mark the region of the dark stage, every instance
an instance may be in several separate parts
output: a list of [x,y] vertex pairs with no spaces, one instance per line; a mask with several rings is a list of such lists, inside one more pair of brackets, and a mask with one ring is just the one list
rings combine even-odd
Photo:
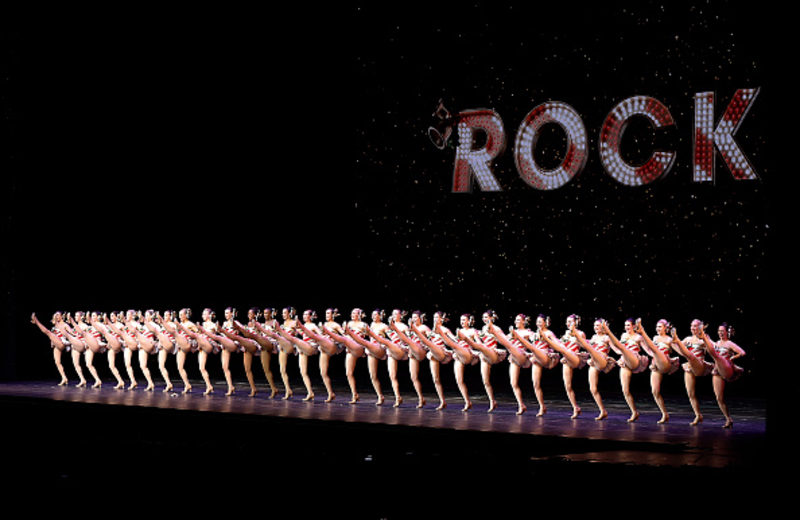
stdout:
[[315,402],[303,402],[297,388],[291,400],[270,399],[265,387],[257,397],[249,397],[243,387],[231,397],[219,390],[208,396],[201,395],[202,381],[194,381],[193,393],[163,392],[163,383],[154,392],[114,390],[110,381],[99,389],[58,386],[52,382],[0,383],[0,404],[5,422],[16,426],[5,429],[6,445],[31,455],[36,464],[13,468],[33,481],[78,485],[96,473],[98,463],[107,471],[116,465],[128,474],[144,476],[158,471],[159,461],[175,468],[249,471],[274,465],[298,476],[308,471],[344,471],[357,479],[441,471],[440,478],[455,479],[459,471],[489,471],[498,477],[509,476],[622,474],[626,475],[665,475],[750,476],[765,463],[766,415],[764,399],[731,397],[728,404],[735,423],[732,429],[720,428],[724,421],[713,400],[700,400],[706,421],[696,427],[688,424],[694,416],[684,395],[666,399],[672,417],[667,424],[656,424],[660,414],[648,396],[638,395],[639,421],[628,424],[629,411],[625,402],[610,391],[604,400],[610,417],[595,422],[596,408],[583,401],[583,415],[571,420],[571,408],[562,394],[549,396],[547,415],[537,418],[531,402],[528,412],[518,417],[512,394],[498,394],[499,409],[487,414],[485,395],[473,393],[474,409],[462,413],[463,400],[448,393],[448,409],[437,411],[434,395],[428,395],[428,405],[418,410],[412,394],[396,409],[389,398],[382,406],[374,406],[375,396],[363,387],[359,404],[349,404],[349,390],[343,380],[335,382],[336,401],[323,403],[324,387],[317,388]]

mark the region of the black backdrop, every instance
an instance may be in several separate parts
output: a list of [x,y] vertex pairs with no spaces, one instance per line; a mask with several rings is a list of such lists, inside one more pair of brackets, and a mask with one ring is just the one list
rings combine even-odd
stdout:
[[[766,146],[768,112],[778,101],[768,77],[764,16],[725,3],[696,7],[629,1],[613,7],[494,7],[481,2],[468,8],[442,7],[389,15],[379,8],[357,6],[312,17],[291,10],[258,16],[190,15],[111,17],[103,24],[74,21],[4,35],[4,81],[7,256],[3,378],[56,377],[46,339],[27,321],[32,311],[45,320],[55,310],[89,310],[227,307],[376,308],[477,313],[493,307],[505,328],[516,313],[550,314],[558,332],[567,314],[608,318],[619,333],[626,316],[641,316],[649,330],[664,316],[686,333],[692,318],[731,322],[749,358],[740,389],[760,394],[766,355],[763,321],[772,310],[769,281],[774,264],[775,227],[771,201],[777,178]],[[616,103],[632,95],[652,95],[668,107],[677,123],[668,143],[679,155],[668,177],[641,189],[621,186],[602,171],[597,143],[601,122]],[[589,160],[581,175],[559,190],[544,193],[526,186],[515,172],[512,146],[520,121],[535,105],[552,100],[567,102],[582,116],[589,136]],[[503,193],[451,194],[454,149],[437,150],[425,133],[440,97],[451,111],[491,107],[503,117],[509,145],[493,166]],[[737,88],[757,88],[762,92],[735,137],[762,180],[735,182],[718,156],[715,185],[691,182],[694,93],[716,91],[716,122]],[[625,156],[634,162],[645,160],[654,147],[648,125],[634,124],[626,134]],[[557,164],[564,149],[559,132],[547,129],[536,152],[544,165]]]

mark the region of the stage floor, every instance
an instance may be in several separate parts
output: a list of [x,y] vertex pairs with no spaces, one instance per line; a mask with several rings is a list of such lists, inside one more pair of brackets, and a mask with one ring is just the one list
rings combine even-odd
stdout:
[[418,410],[414,394],[405,393],[405,403],[395,409],[390,392],[383,406],[376,406],[374,393],[362,390],[360,402],[351,405],[349,389],[341,382],[333,382],[337,397],[332,403],[323,403],[326,396],[323,388],[315,388],[316,398],[311,402],[304,402],[305,391],[297,387],[291,399],[270,398],[265,390],[255,397],[249,397],[247,387],[240,384],[234,396],[224,396],[224,383],[216,382],[216,392],[204,397],[202,381],[192,381],[195,390],[188,394],[179,393],[183,385],[176,385],[173,392],[163,393],[163,383],[152,392],[144,392],[141,387],[131,390],[115,390],[109,382],[99,389],[58,386],[52,381],[0,382],[0,394],[6,401],[35,400],[58,404],[75,403],[98,406],[103,410],[131,407],[206,414],[208,419],[233,415],[291,424],[292,428],[348,427],[359,432],[398,429],[403,432],[470,435],[471,442],[512,441],[514,445],[524,444],[526,453],[533,460],[553,460],[678,467],[732,468],[758,465],[766,434],[766,402],[762,399],[735,398],[728,403],[734,422],[733,428],[723,429],[724,419],[714,400],[700,401],[705,421],[697,426],[689,425],[694,416],[687,399],[667,398],[670,421],[665,424],[656,424],[661,415],[650,396],[637,396],[638,422],[627,423],[630,413],[625,401],[604,398],[609,417],[596,422],[597,409],[592,400],[581,402],[583,413],[578,419],[571,419],[572,410],[566,398],[547,397],[548,411],[543,417],[536,417],[537,406],[532,398],[527,401],[528,412],[516,416],[516,403],[511,395],[497,394],[499,408],[489,414],[486,394],[473,393],[473,409],[463,413],[463,400],[458,395],[447,395],[448,408],[438,411],[436,395],[427,395],[428,405]]

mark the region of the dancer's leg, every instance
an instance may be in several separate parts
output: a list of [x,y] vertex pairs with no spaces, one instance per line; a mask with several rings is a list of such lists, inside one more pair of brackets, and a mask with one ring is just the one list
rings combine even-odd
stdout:
[[93,364],[94,356],[94,350],[87,348],[84,352],[86,365],[89,370],[95,381],[93,388],[99,388],[102,384],[97,371]]
[[54,346],[53,351],[54,361],[58,371],[61,376],[61,380],[59,386],[66,385],[68,381],[64,367],[62,363],[62,358],[63,350],[60,349]]
[[684,374],[685,384],[690,403],[695,414],[695,419],[689,424],[696,425],[703,421],[703,417],[700,412],[699,401],[696,395],[696,377],[693,372],[685,372]]
[[491,412],[496,409],[497,404],[494,398],[494,394],[493,389],[490,378],[491,374],[491,364],[482,359],[481,362],[481,373],[483,382],[489,401],[489,407],[488,411]]
[[308,372],[308,361],[309,357],[301,352],[299,358],[299,365],[302,379],[304,383],[307,390],[307,396],[302,400],[306,401],[310,401],[314,399],[314,393],[311,385],[311,381]]
[[131,383],[128,388],[130,390],[137,387],[138,384],[135,378],[132,361],[133,357],[133,351],[129,348],[124,348],[124,361],[127,373]]
[[186,352],[180,348],[176,354],[177,365],[179,373],[184,383],[184,390],[181,392],[185,394],[191,392],[192,388],[188,378],[188,374],[185,368],[185,364],[187,356]]
[[724,378],[719,375],[714,375],[712,379],[715,395],[720,409],[726,419],[726,421],[723,428],[730,428],[734,425],[724,398],[724,393],[726,382]]
[[231,372],[230,367],[230,362],[232,353],[228,348],[224,348],[221,352],[221,363],[228,387],[225,395],[231,396],[235,392],[235,388],[233,384]]
[[400,396],[399,383],[397,378],[398,366],[398,362],[395,358],[390,356],[387,360],[387,365],[390,378],[393,389],[395,396],[395,402],[394,407],[397,407],[401,405],[403,401],[401,394]]
[[262,367],[271,390],[270,398],[274,398],[278,391],[274,380],[274,376],[271,367],[271,357],[272,353],[266,347],[262,347],[260,355],[261,363]]
[[331,379],[328,372],[331,356],[324,351],[321,351],[319,357],[319,366],[320,372],[323,382],[328,394],[328,396],[325,401],[327,403],[335,399],[335,394],[332,388]]
[[440,377],[440,370],[441,364],[435,359],[431,359],[429,364],[432,378],[437,394],[440,400],[440,405],[435,409],[442,410],[447,406],[444,394],[443,387]]
[[279,353],[279,365],[281,377],[285,388],[285,394],[283,399],[289,399],[293,394],[289,384],[289,379],[287,370],[288,358],[288,353],[281,349]]
[[521,389],[519,385],[519,376],[522,369],[517,363],[511,362],[509,365],[509,375],[510,383],[518,404],[517,416],[523,414],[527,409],[524,403]]
[[662,416],[658,423],[663,424],[669,420],[669,415],[666,409],[665,401],[661,393],[661,384],[663,380],[663,373],[658,370],[653,370],[651,373],[651,392],[662,414]]
[[621,367],[620,372],[620,378],[623,395],[632,413],[630,419],[629,417],[628,422],[633,422],[637,420],[639,416],[639,414],[636,408],[632,394],[630,389],[630,385],[632,377],[632,371],[626,367]]
[[572,419],[576,419],[581,413],[581,409],[577,404],[576,397],[572,383],[574,371],[573,367],[568,364],[563,364],[562,375],[566,393],[573,409]]
[[469,397],[467,388],[465,382],[464,383],[465,364],[461,361],[458,358],[455,362],[454,371],[457,385],[464,399],[465,403],[464,407],[462,411],[466,411],[472,408],[472,403]]
[[148,363],[148,355],[146,351],[142,348],[138,349],[139,355],[139,362],[140,368],[145,376],[145,377],[148,382],[148,384],[144,391],[154,391],[154,385],[150,371],[147,365]]
[[168,354],[166,350],[162,348],[159,350],[158,357],[158,363],[160,372],[166,384],[165,388],[162,392],[168,392],[172,390],[173,386],[170,380],[167,368],[166,367],[166,362]]
[[596,368],[590,365],[588,378],[589,378],[590,391],[600,411],[599,415],[594,420],[604,420],[608,415],[599,392],[599,377],[600,371]]
[[418,396],[418,404],[417,408],[421,408],[425,405],[426,401],[422,393],[422,387],[421,382],[419,378],[419,374],[420,362],[416,357],[410,355],[409,362],[409,371],[412,383]]
[[71,352],[74,367],[79,377],[79,383],[75,386],[82,387],[86,386],[86,380],[83,374],[82,369],[80,363],[81,353],[77,349],[73,348]]
[[198,353],[198,366],[206,386],[204,393],[205,396],[213,392],[213,387],[211,383],[209,374],[206,367],[208,356],[207,352],[204,350],[200,350]]
[[372,356],[368,356],[368,367],[371,380],[372,383],[378,398],[376,405],[381,406],[385,400],[381,387],[380,382],[378,377],[379,359]]
[[546,413],[547,409],[546,405],[544,404],[543,391],[541,385],[541,380],[543,369],[541,365],[535,362],[532,367],[532,379],[534,390],[539,406],[539,410],[536,417],[541,417]]
[[357,357],[348,351],[346,354],[346,375],[351,391],[351,399],[350,403],[354,404],[359,401],[360,398],[357,392],[356,387],[356,381],[354,373],[356,365]]

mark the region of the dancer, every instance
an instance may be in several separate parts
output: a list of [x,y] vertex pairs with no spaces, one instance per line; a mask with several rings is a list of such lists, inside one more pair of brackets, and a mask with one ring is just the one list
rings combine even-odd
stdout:
[[[221,356],[221,363],[228,387],[225,395],[228,396],[235,394],[235,387],[232,380],[230,369],[230,364],[231,354],[240,352],[240,345],[235,341],[223,333],[222,329],[226,328],[232,331],[236,314],[236,308],[229,307],[224,311],[226,320],[221,327],[215,322],[206,322],[202,328],[197,328],[197,333],[188,329],[183,329],[187,336],[196,340],[200,349],[205,355],[212,354],[219,352]],[[210,381],[207,381],[206,395],[214,390],[210,385]],[[177,324],[178,331],[182,329],[181,324]]]
[[472,335],[464,335],[463,338],[470,346],[473,350],[478,351],[481,362],[481,373],[483,382],[489,401],[489,412],[494,411],[497,406],[491,381],[491,368],[492,366],[505,360],[508,354],[506,350],[497,347],[497,339],[490,331],[491,327],[497,319],[497,314],[492,310],[487,310],[482,316],[484,324],[483,328],[478,334]]
[[266,342],[258,341],[258,335],[254,334],[255,328],[253,324],[256,323],[261,314],[260,309],[253,307],[248,310],[248,326],[246,327],[236,320],[232,320],[232,328],[223,328],[221,332],[235,342],[239,347],[239,352],[243,354],[243,363],[245,374],[251,389],[249,396],[254,398],[258,392],[252,370],[253,361],[256,356],[260,358],[263,347],[262,344],[269,344],[270,348],[274,348],[270,342]]
[[154,391],[155,387],[148,366],[149,355],[158,352],[158,341],[154,333],[149,329],[150,323],[154,320],[155,314],[154,310],[150,309],[145,311],[144,317],[139,316],[140,322],[130,322],[134,324],[131,330],[135,336],[138,343],[139,361],[140,367],[145,376],[148,381],[148,386],[143,390],[148,391]]
[[[377,396],[376,406],[382,405],[385,401],[378,375],[379,361],[387,359],[388,355],[387,347],[375,341],[371,341],[367,338],[363,338],[366,344],[364,345],[368,356],[368,368],[372,384]],[[388,326],[384,321],[386,312],[382,309],[374,309],[371,316],[372,322],[368,330],[368,335],[370,332],[380,336],[385,337]],[[372,345],[377,348],[369,348]]]
[[[66,323],[62,321],[59,325],[62,332],[65,336],[70,341],[73,361],[77,371],[80,364],[80,357],[83,353],[86,365],[95,380],[92,388],[99,388],[102,384],[97,371],[93,364],[94,354],[104,350],[104,348],[88,331],[89,327],[84,321],[85,314],[80,311],[76,311],[74,318],[67,314],[67,321],[71,327]],[[80,372],[81,381],[76,387],[85,387],[87,383]]]
[[[390,381],[395,397],[394,407],[399,407],[403,402],[397,377],[398,362],[407,360],[409,356],[409,349],[395,332],[387,324],[382,321],[384,314],[383,310],[375,310],[381,315],[375,327],[366,328],[366,332],[373,340],[366,343],[359,341],[365,348],[368,355],[379,360],[386,359]],[[350,330],[349,334],[355,341],[360,339]],[[390,333],[394,334],[396,340],[390,339]],[[373,387],[377,378],[377,374],[374,375]],[[381,398],[377,404],[383,404]],[[373,322],[376,316],[375,311],[373,315]],[[395,318],[391,315],[390,322]],[[379,349],[384,350],[382,354]]]
[[[379,360],[387,359],[391,348],[397,351],[401,351],[384,337],[388,326],[381,321],[384,315],[384,310],[375,310],[372,314],[373,322],[369,327],[355,328],[346,327],[336,332],[325,325],[324,330],[335,343],[344,346],[352,360],[346,358],[346,367],[355,367],[355,359],[368,355],[368,365],[371,379],[378,398],[376,405],[379,406],[383,404],[384,400],[377,374]],[[347,369],[348,381],[354,396],[358,395],[355,389],[355,380],[352,369]],[[354,309],[351,318],[357,310],[360,317],[361,309]],[[351,403],[357,402],[354,398]],[[372,337],[371,341],[367,336]],[[393,380],[394,385],[397,380]]]
[[388,371],[395,396],[395,402],[393,407],[398,407],[402,405],[403,401],[397,376],[400,361],[405,361],[409,359],[409,347],[402,340],[397,331],[404,331],[408,327],[401,321],[407,313],[395,308],[390,316],[387,328],[383,329],[385,337],[367,328],[366,332],[385,347],[388,355],[387,360],[387,365]]
[[[326,321],[321,331],[315,324],[311,323],[312,327],[307,327],[303,323],[298,323],[298,327],[301,331],[305,340],[307,338],[315,342],[318,348],[320,357],[319,362],[320,373],[328,395],[324,402],[329,403],[335,399],[335,394],[333,390],[331,380],[328,373],[331,356],[338,354],[346,349],[346,345],[342,342],[334,341],[331,337],[325,330],[335,331],[336,334],[341,336],[345,333],[341,326],[334,320],[339,315],[337,309],[329,308],[326,311]],[[351,403],[357,402],[356,398],[355,386],[350,386],[353,391],[353,399]]]
[[285,389],[284,400],[291,398],[293,393],[290,387],[287,369],[288,361],[288,356],[296,354],[295,345],[283,336],[283,332],[294,335],[297,327],[296,310],[292,307],[286,307],[282,311],[283,324],[275,326],[275,332],[266,327],[262,331],[277,342],[279,351],[279,367],[281,376]]
[[175,340],[175,331],[171,323],[174,318],[174,311],[170,310],[166,310],[163,317],[157,312],[154,321],[146,322],[146,326],[155,334],[158,340],[158,361],[159,369],[166,384],[163,393],[173,391],[173,386],[170,379],[168,370],[166,367],[166,361],[169,354],[176,355],[179,349]]
[[[71,351],[71,344],[57,325],[63,321],[63,315],[60,311],[56,311],[51,320],[53,327],[51,330],[41,324],[34,313],[31,316],[31,322],[37,326],[50,340],[53,351],[54,361],[61,378],[58,386],[63,386],[68,384],[68,380],[62,362],[62,353]],[[78,363],[76,370],[81,380],[84,380],[81,369]]]
[[362,319],[364,314],[363,310],[359,308],[354,308],[351,312],[351,319],[343,324],[342,329],[349,336],[338,335],[329,328],[325,327],[332,337],[341,343],[345,345],[347,353],[345,359],[346,375],[351,391],[351,399],[350,403],[354,404],[360,400],[356,387],[355,369],[357,360],[362,357],[366,356],[365,346],[352,339],[356,337],[365,338],[369,331],[369,327]]
[[[178,343],[184,346],[177,352],[178,356],[182,350],[185,361],[185,351],[198,353],[198,366],[206,386],[203,396],[214,392],[206,366],[208,356],[219,353],[223,350],[222,344],[208,336],[207,331],[214,335],[218,330],[218,325],[215,321],[215,315],[212,309],[205,308],[201,315],[203,322],[202,326],[184,327],[182,323],[170,321],[170,326],[174,327],[173,337],[178,339]],[[229,367],[224,364],[224,372],[231,394],[233,387]],[[183,394],[191,390],[191,385],[184,379],[185,386]],[[231,340],[231,347],[235,351],[236,347]]]
[[700,320],[696,319],[691,322],[691,335],[681,340],[678,337],[676,329],[672,328],[673,346],[687,361],[683,365],[685,385],[687,392],[695,417],[689,424],[696,425],[703,422],[703,417],[700,412],[699,401],[696,395],[696,378],[708,375],[712,373],[714,365],[705,360],[705,354],[706,346],[703,338],[706,325]]
[[296,331],[302,334],[302,338],[296,336],[288,333],[282,328],[277,329],[279,334],[287,341],[291,342],[297,349],[299,357],[299,364],[301,375],[307,390],[307,396],[302,400],[307,401],[312,401],[315,395],[312,388],[310,378],[308,374],[308,358],[318,354],[318,344],[307,333],[312,332],[318,335],[319,330],[313,322],[316,317],[316,313],[312,310],[306,310],[303,314],[303,320],[305,323],[301,325],[299,322],[295,322]]
[[[225,324],[220,330],[221,334],[225,336],[235,344],[237,348],[236,352],[243,354],[243,365],[245,370],[245,374],[251,390],[249,394],[250,397],[255,397],[258,393],[252,369],[253,360],[255,356],[260,356],[261,344],[257,341],[244,335],[245,327],[240,323],[234,317]],[[260,315],[260,311],[256,308],[251,308],[248,312],[248,318],[251,324]]]
[[[213,333],[218,332],[218,325],[216,321],[216,316],[213,310],[209,308],[205,308],[201,315],[203,322],[197,333],[191,333],[190,336],[198,342],[198,366],[206,386],[203,395],[208,395],[214,391],[207,368],[207,364],[208,356],[217,354],[222,351],[222,345],[205,335],[206,331]],[[224,372],[225,377],[229,387],[233,387],[229,366]]]
[[[599,392],[599,373],[609,373],[617,364],[615,359],[610,356],[610,337],[602,332],[602,320],[595,320],[593,326],[594,330],[594,334],[591,340],[587,342],[584,335],[572,334],[584,350],[589,353],[591,359],[588,360],[589,370],[589,379],[590,391],[599,409],[599,414],[594,420],[604,420],[608,415]],[[574,330],[576,324],[573,322],[572,326]]]
[[511,339],[506,335],[493,323],[487,324],[487,331],[495,336],[498,342],[506,347],[508,353],[509,367],[509,377],[512,390],[517,400],[518,406],[518,410],[515,414],[520,415],[527,411],[527,407],[524,403],[521,389],[519,385],[519,376],[522,369],[529,368],[533,365],[534,353],[527,350],[520,340],[513,336],[515,333],[526,340],[529,343],[533,341],[533,333],[529,328],[530,318],[523,314],[518,314],[515,318],[514,326],[510,327],[509,331],[512,336]]
[[581,409],[577,404],[576,396],[572,384],[574,370],[582,368],[586,365],[589,358],[589,353],[580,350],[580,345],[579,338],[585,341],[585,334],[576,328],[580,321],[580,317],[575,314],[569,315],[566,322],[567,330],[564,335],[560,340],[551,334],[546,334],[542,335],[542,339],[552,348],[561,355],[562,371],[562,377],[567,395],[573,409],[572,419],[576,419],[581,413]]
[[[122,338],[124,345],[124,361],[127,373],[130,380],[130,384],[127,390],[132,390],[138,386],[138,382],[136,381],[132,363],[133,353],[138,351],[139,347],[137,338],[134,332],[131,330],[133,326],[128,323],[135,322],[138,318],[138,313],[134,310],[128,310],[124,315],[120,314],[117,321],[110,321],[106,324],[113,332]],[[145,375],[149,378],[149,370]]]
[[452,351],[445,348],[443,337],[436,330],[446,319],[445,313],[438,311],[434,313],[433,330],[420,328],[416,322],[411,323],[411,328],[428,352],[427,357],[429,361],[432,379],[441,403],[436,409],[441,411],[447,407],[443,386],[441,382],[440,371],[440,366],[452,362],[454,356]]
[[345,322],[342,327],[332,321],[324,325],[322,339],[326,344],[325,348],[332,353],[339,350],[343,347],[347,352],[345,360],[346,374],[351,391],[351,396],[350,404],[356,404],[360,399],[356,386],[356,381],[354,373],[357,359],[365,356],[366,347],[365,338],[370,328],[362,321],[363,311],[358,308],[351,310],[351,322]]
[[632,413],[627,422],[635,422],[639,417],[639,413],[636,408],[633,396],[630,390],[632,374],[644,371],[648,366],[649,358],[640,353],[643,338],[634,331],[636,320],[629,317],[625,322],[625,331],[619,339],[611,332],[606,321],[603,321],[603,331],[609,336],[613,349],[623,356],[617,361],[620,368],[620,378],[623,395]]
[[512,331],[512,337],[528,350],[532,355],[532,379],[534,390],[539,406],[539,410],[536,416],[541,417],[548,411],[544,401],[543,391],[541,385],[542,374],[544,369],[551,369],[558,365],[559,359],[559,355],[550,348],[544,336],[555,338],[553,334],[549,329],[550,318],[543,314],[539,314],[536,319],[537,331],[530,335],[531,342],[526,334],[521,333],[516,330]]
[[[117,389],[124,389],[124,381],[121,376],[119,371],[116,366],[116,354],[122,351],[124,347],[122,338],[105,325],[108,321],[108,316],[103,313],[101,322],[100,317],[96,319],[92,319],[92,327],[101,334],[105,339],[109,368],[116,379],[118,383],[114,388]],[[116,322],[117,316],[113,311],[110,314],[112,320]]]
[[[419,369],[421,361],[427,358],[427,352],[420,342],[418,337],[410,328],[411,325],[416,325],[424,335],[431,331],[423,322],[425,315],[420,311],[413,311],[409,322],[408,327],[399,320],[394,319],[390,325],[389,337],[396,337],[408,348],[409,372],[412,383],[418,396],[418,403],[417,408],[422,408],[427,403],[422,393],[422,386],[419,377]],[[394,312],[401,312],[397,310]]]
[[635,331],[643,337],[645,342],[645,351],[651,356],[652,360],[649,367],[651,371],[651,392],[662,414],[658,424],[664,424],[670,419],[661,391],[661,385],[664,376],[676,372],[680,367],[679,357],[669,357],[673,341],[670,333],[672,326],[667,320],[662,319],[657,322],[656,329],[656,334],[652,340],[647,334],[640,322],[636,324]]
[[399,388],[399,382],[397,378],[397,362],[407,360],[409,355],[408,347],[400,343],[396,343],[388,339],[389,327],[383,320],[386,312],[382,309],[375,309],[372,314],[373,323],[366,331],[370,338],[360,338],[350,330],[349,335],[365,347],[368,358],[371,378],[375,389],[379,396],[376,406],[383,404],[384,398],[380,388],[377,371],[378,360],[387,360],[388,371],[395,398],[394,407],[399,407],[403,401]]
[[436,330],[445,342],[453,351],[456,362],[454,366],[454,372],[459,389],[465,402],[464,408],[461,410],[465,412],[471,409],[472,405],[464,379],[466,365],[474,365],[478,363],[480,359],[478,351],[474,351],[463,337],[467,336],[472,337],[478,333],[474,328],[474,316],[470,314],[465,314],[460,317],[460,328],[456,330],[455,335],[441,323],[437,324]]
[[733,360],[745,356],[745,351],[730,339],[734,332],[732,327],[726,323],[722,323],[718,328],[718,342],[712,343],[705,333],[703,337],[707,351],[714,361],[715,367],[712,372],[712,382],[718,405],[726,419],[723,428],[732,428],[733,422],[724,398],[724,391],[727,382],[732,382],[739,378],[744,369],[734,364]]
[[[266,308],[263,312],[265,320],[264,324],[259,323],[257,319],[261,313],[258,308],[252,308],[248,313],[249,320],[247,327],[243,327],[238,322],[234,321],[234,325],[239,333],[244,337],[254,341],[260,346],[259,352],[259,356],[264,373],[271,390],[270,399],[274,398],[278,392],[270,365],[272,356],[279,353],[277,341],[268,336],[265,330],[275,331],[278,324],[276,319],[274,318],[275,310],[271,308]],[[252,362],[248,362],[248,357],[254,354],[246,350],[245,355],[245,367],[251,366]]]
[[181,392],[185,394],[192,392],[192,386],[189,381],[185,365],[188,355],[199,352],[199,343],[197,339],[197,335],[200,331],[200,327],[191,321],[192,311],[188,308],[184,308],[178,311],[178,319],[174,324],[175,333],[174,336],[177,347],[176,358],[177,366],[182,379],[184,382],[184,390]]

